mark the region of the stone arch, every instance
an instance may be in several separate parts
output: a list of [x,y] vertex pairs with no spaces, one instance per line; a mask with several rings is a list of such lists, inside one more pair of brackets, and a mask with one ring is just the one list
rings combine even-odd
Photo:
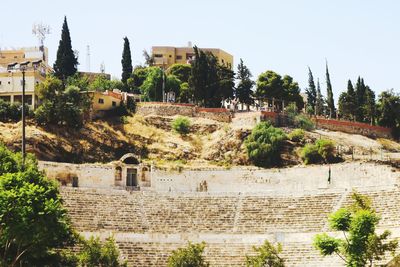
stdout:
[[139,164],[139,161],[133,153],[128,153],[124,155],[120,158],[120,160],[121,162],[127,164],[137,164],[135,165]]

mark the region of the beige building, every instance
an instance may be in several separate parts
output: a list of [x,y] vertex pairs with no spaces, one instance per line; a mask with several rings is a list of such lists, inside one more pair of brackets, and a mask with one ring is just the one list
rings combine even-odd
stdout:
[[[154,57],[155,65],[160,67],[167,68],[172,65],[176,63],[185,64],[189,64],[193,60],[195,55],[193,47],[190,44],[186,47],[180,47],[158,46],[152,46],[152,56]],[[218,58],[220,64],[227,66],[231,68],[233,67],[233,56],[221,49],[217,48],[199,48],[200,50],[211,53]]]
[[[25,48],[10,50],[0,50],[0,99],[13,103],[16,102],[22,102],[22,73],[19,69],[19,63],[30,61],[25,72],[25,83],[26,103],[33,108],[36,108],[38,104],[37,98],[35,95],[35,85],[43,81],[46,75],[51,69],[48,65],[47,56],[47,48],[44,48],[43,51],[36,47],[31,48]],[[8,69],[8,64],[17,63],[14,69]],[[32,62],[36,62],[39,60],[43,61],[39,64],[32,64]]]

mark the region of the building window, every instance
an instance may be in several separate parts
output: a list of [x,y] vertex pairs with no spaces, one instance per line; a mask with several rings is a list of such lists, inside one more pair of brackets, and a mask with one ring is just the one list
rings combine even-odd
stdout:
[[99,97],[98,103],[100,104],[104,104],[104,99],[100,98]]
[[154,57],[157,58],[161,58],[164,56],[161,54],[155,54]]
[[8,85],[9,84],[12,82],[8,81]]
[[182,56],[181,55],[177,55],[176,58],[177,60],[181,60],[182,58]]
[[116,107],[117,103],[114,101],[112,101],[112,106],[115,107]]
[[2,81],[0,81],[0,87],[2,85]]
[[173,57],[171,56],[173,55],[169,55],[169,58]]

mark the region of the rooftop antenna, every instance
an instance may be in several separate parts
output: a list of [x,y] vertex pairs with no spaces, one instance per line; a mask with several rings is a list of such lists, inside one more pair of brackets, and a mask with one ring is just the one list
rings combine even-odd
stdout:
[[86,60],[86,68],[89,73],[90,71],[90,47],[91,46],[87,45],[87,49]]
[[105,72],[105,65],[103,61],[100,65],[100,72],[104,74]]
[[46,39],[46,35],[50,34],[51,32],[50,26],[42,24],[43,23],[35,23],[32,28],[32,34],[36,35],[39,41],[39,50],[42,51],[43,55],[43,59],[44,61],[46,60],[45,56],[44,45],[44,40]]

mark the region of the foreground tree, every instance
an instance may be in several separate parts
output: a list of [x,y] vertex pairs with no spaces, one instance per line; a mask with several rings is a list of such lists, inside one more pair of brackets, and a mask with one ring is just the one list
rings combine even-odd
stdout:
[[208,267],[209,265],[205,260],[203,254],[205,246],[205,243],[193,244],[189,242],[188,246],[185,248],[180,248],[172,252],[168,259],[167,267]]
[[284,267],[284,259],[279,256],[279,255],[282,251],[282,246],[278,243],[276,247],[272,244],[266,240],[262,246],[258,247],[253,247],[253,250],[258,254],[254,256],[246,256],[246,266],[249,267]]
[[121,80],[125,87],[126,90],[128,88],[127,81],[131,76],[132,74],[133,69],[132,64],[131,53],[129,39],[126,37],[124,37],[124,44],[121,62],[122,66],[122,76]]
[[380,219],[371,206],[370,200],[366,197],[353,192],[352,197],[354,204],[349,207],[340,209],[329,216],[329,220],[330,228],[335,231],[341,231],[344,235],[344,239],[337,238],[329,236],[325,233],[316,235],[314,239],[314,245],[321,253],[324,256],[336,254],[345,262],[346,266],[353,267],[373,266],[374,261],[380,260],[386,252],[394,252],[398,245],[397,240],[387,241],[391,233],[387,230],[379,235],[375,233],[376,227]]
[[62,28],[61,40],[58,47],[56,60],[53,67],[54,67],[55,75],[60,79],[64,81],[69,77],[74,75],[77,71],[78,60],[74,53],[73,49],[72,51],[71,39],[66,17],[64,17],[64,22]]
[[120,267],[126,267],[127,263],[121,261],[119,251],[112,236],[109,237],[103,242],[100,241],[99,237],[95,237],[91,236],[88,240],[81,240],[82,249],[77,256],[77,260],[73,260],[79,262],[79,266],[85,266],[89,267],[91,266]]
[[315,114],[316,108],[317,92],[315,84],[313,75],[311,70],[309,66],[308,68],[309,74],[308,84],[308,88],[306,89],[307,99],[307,105],[312,108],[311,109],[312,113]]
[[0,266],[46,266],[58,251],[53,249],[60,248],[67,244],[72,244],[73,238],[73,233],[68,219],[66,210],[62,206],[62,202],[56,184],[45,177],[43,173],[38,170],[37,163],[32,155],[28,155],[24,169],[21,165],[21,155],[12,152],[1,145],[0,152]]
[[240,59],[240,62],[238,66],[237,77],[238,83],[236,87],[236,96],[241,104],[244,105],[243,104],[247,105],[247,109],[249,109],[249,106],[254,103],[253,96],[253,91],[252,89],[255,83],[251,79],[252,75],[250,71],[247,66],[245,66],[242,59]]

